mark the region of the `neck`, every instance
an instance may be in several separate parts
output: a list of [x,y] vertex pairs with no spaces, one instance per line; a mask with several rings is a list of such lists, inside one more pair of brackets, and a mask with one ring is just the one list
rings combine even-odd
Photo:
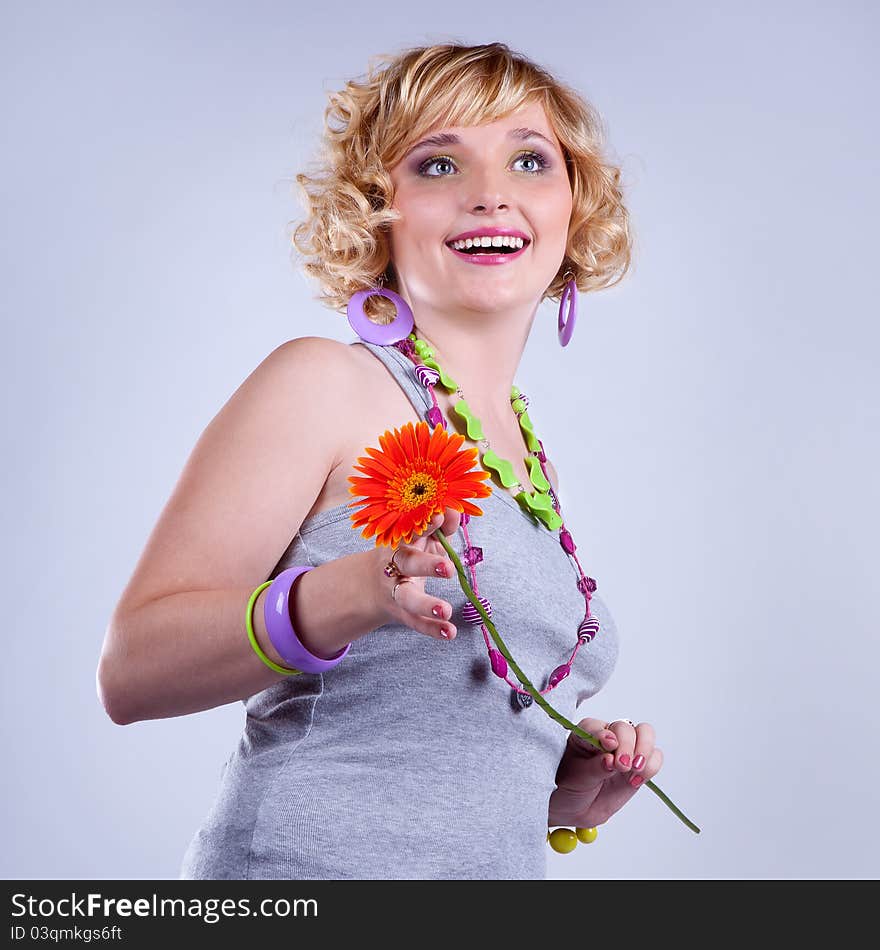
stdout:
[[465,399],[476,413],[494,419],[505,419],[510,413],[510,393],[537,309],[536,305],[530,312],[495,314],[480,313],[474,320],[453,319],[420,306],[414,332],[429,345],[438,364],[459,385]]

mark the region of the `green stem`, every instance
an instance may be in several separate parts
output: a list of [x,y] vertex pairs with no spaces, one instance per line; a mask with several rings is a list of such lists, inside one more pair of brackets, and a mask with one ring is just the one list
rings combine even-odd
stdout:
[[[530,682],[514,660],[484,608],[472,590],[460,560],[450,545],[442,530],[436,530],[431,537],[440,542],[455,565],[461,586],[467,597],[482,617],[499,651],[505,658],[519,680],[533,698],[545,711],[550,717],[558,722],[564,727],[603,751],[600,741],[556,711]],[[700,828],[691,821],[650,779],[644,786],[651,789],[694,833],[700,833]]]

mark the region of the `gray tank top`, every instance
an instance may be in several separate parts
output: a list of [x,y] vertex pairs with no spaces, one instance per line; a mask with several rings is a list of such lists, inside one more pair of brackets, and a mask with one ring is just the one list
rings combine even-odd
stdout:
[[[466,625],[459,612],[468,602],[456,578],[427,578],[426,591],[452,603],[458,635],[451,643],[427,637],[401,624],[388,624],[355,641],[343,662],[327,673],[292,676],[245,700],[244,731],[225,765],[216,798],[184,855],[179,879],[542,879],[546,877],[548,803],[568,732],[535,704],[521,709],[507,683],[492,674],[481,628]],[[554,533],[526,512],[491,476],[492,496],[474,501],[485,512],[467,525],[472,545],[483,547],[484,559],[476,568],[479,594],[491,600],[493,620],[517,663],[535,686],[543,690],[553,669],[569,659],[584,612],[584,597],[576,588],[578,573]],[[618,639],[614,622],[599,593],[592,594],[591,613],[602,625],[594,640],[579,649],[570,676],[545,696],[552,706],[575,723],[589,713],[576,707],[606,684],[618,659]],[[374,546],[351,526],[351,510],[344,504],[306,519],[267,581],[291,565],[318,565]],[[415,377],[412,364],[398,349],[359,342],[380,359],[422,417],[433,403]],[[579,559],[588,575],[597,569],[587,539],[575,532]],[[449,540],[460,557],[465,547],[462,529]]]

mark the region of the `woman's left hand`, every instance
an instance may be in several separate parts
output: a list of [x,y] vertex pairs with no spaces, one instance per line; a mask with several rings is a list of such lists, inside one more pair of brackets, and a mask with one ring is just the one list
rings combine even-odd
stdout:
[[635,727],[620,719],[606,729],[607,720],[586,718],[577,723],[581,729],[600,740],[602,751],[571,731],[556,776],[556,789],[550,797],[548,826],[572,826],[590,828],[604,823],[635,795],[639,787],[659,772],[663,759],[661,750],[655,746],[655,729],[648,723],[640,723]]

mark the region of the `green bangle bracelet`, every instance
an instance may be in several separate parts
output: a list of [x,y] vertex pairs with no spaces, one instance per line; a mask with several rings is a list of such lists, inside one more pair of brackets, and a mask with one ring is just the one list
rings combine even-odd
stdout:
[[259,645],[254,631],[252,617],[254,605],[259,595],[263,590],[271,585],[273,581],[270,580],[257,587],[251,595],[246,610],[246,622],[249,640],[257,656],[270,668],[276,672],[287,675],[295,675],[302,674],[302,671],[294,668],[286,668],[277,664],[266,655]]

